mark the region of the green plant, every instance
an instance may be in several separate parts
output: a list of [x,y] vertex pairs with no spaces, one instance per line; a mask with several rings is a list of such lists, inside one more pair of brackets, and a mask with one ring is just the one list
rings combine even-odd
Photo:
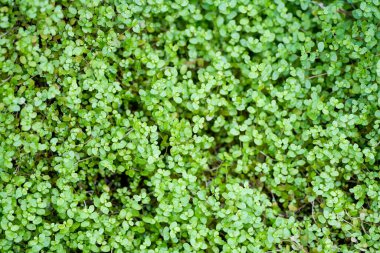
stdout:
[[376,0],[323,1],[295,0],[202,0],[127,0],[54,0],[0,0],[0,252],[340,252],[380,252],[380,185],[379,181],[380,107],[380,2]]

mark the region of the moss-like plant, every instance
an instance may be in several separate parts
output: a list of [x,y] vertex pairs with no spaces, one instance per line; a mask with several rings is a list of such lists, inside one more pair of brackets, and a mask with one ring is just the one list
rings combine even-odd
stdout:
[[103,0],[0,0],[0,252],[148,252],[255,252],[380,252],[380,0],[317,1],[305,0]]

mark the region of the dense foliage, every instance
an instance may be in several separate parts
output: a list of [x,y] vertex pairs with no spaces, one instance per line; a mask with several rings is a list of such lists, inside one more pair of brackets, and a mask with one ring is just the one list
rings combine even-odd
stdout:
[[314,252],[380,252],[380,152],[380,0],[317,1],[301,0],[133,0],[0,0],[0,252]]

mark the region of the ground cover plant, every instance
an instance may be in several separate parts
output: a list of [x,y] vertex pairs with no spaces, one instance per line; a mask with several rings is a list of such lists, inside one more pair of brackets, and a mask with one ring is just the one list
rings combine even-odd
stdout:
[[380,182],[379,178],[380,110],[380,0],[317,1],[299,0],[133,0],[0,0],[0,252],[311,252],[380,252]]

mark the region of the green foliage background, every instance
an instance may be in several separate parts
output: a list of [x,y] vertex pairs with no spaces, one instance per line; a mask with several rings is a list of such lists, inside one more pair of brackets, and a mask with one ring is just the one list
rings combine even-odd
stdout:
[[315,1],[301,0],[174,0],[72,0],[0,0],[0,252],[285,252],[380,252],[380,207],[379,154],[380,134],[380,0]]

